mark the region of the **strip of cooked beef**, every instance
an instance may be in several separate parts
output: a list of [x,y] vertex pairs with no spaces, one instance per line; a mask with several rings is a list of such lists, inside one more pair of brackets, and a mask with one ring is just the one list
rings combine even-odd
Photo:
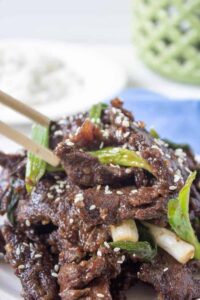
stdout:
[[16,175],[19,177],[25,178],[24,177],[24,172],[25,168],[26,158],[25,154],[19,154],[21,153],[13,154],[6,154],[2,152],[0,152],[0,166],[7,170],[8,170],[10,176],[15,174]]
[[[104,289],[101,287],[99,287],[99,282],[93,280],[104,278],[105,285],[109,286],[110,279],[115,277],[121,272],[121,267],[119,263],[117,263],[118,255],[113,255],[113,253],[110,255],[105,252],[110,250],[104,248],[104,254],[102,251],[101,256],[93,257],[88,260],[82,260],[79,264],[71,263],[62,265],[59,272],[58,276],[58,280],[61,290],[61,295],[62,299],[67,300],[83,298],[81,298],[79,293],[83,291],[87,294],[84,294],[85,297],[88,296],[88,299],[98,299],[101,297],[93,298],[91,294],[94,294],[94,290],[103,295],[105,299],[112,299],[108,288]],[[69,298],[73,296],[73,298]]]
[[[158,299],[169,300],[190,300],[198,298],[200,294],[200,280],[195,278],[194,268],[196,271],[197,267],[188,263],[187,265],[183,265],[179,263],[166,253],[162,251],[160,251],[159,255],[157,255],[152,263],[144,263],[140,268],[139,275],[139,279],[152,285],[155,289],[158,294]],[[198,264],[198,271],[200,270]]]
[[44,300],[42,299],[50,300],[54,300],[58,299],[58,288],[55,277],[53,277],[51,273],[54,267],[54,263],[53,260],[42,243],[33,243],[29,240],[20,232],[16,232],[13,228],[9,226],[5,226],[3,229],[3,235],[5,239],[6,243],[6,259],[15,270],[16,275],[20,278],[23,288],[23,295],[24,299],[29,300]]

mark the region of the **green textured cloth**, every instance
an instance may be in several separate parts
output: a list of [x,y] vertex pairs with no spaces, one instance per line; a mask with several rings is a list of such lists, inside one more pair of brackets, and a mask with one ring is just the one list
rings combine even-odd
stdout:
[[133,41],[142,60],[153,69],[168,78],[183,82],[195,84],[200,84],[200,0],[133,0],[134,20],[133,31],[134,29],[134,37]]

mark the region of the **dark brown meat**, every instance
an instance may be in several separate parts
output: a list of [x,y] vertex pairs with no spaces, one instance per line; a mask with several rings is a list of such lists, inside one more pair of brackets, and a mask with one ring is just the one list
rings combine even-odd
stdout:
[[[87,296],[92,300],[101,298],[101,296],[95,295],[95,292],[104,295],[106,300],[112,299],[108,287],[109,279],[115,277],[120,271],[120,266],[117,262],[117,257],[111,256],[105,256],[97,257],[99,256],[91,258],[87,261],[83,261],[78,265],[74,263],[69,264],[65,264],[61,266],[60,271],[58,275],[58,280],[61,290],[61,297],[65,300],[69,300],[83,298]],[[102,282],[102,277],[104,279]],[[96,297],[95,299],[94,294]]]
[[23,287],[23,295],[24,299],[29,300],[54,300],[58,299],[58,288],[55,277],[53,277],[51,273],[54,267],[53,260],[42,243],[33,243],[29,240],[21,233],[13,231],[15,230],[9,226],[5,226],[3,230],[3,234],[6,242],[6,258],[7,260],[15,270],[16,274],[20,279]]
[[[155,259],[152,263],[146,263],[141,266],[139,274],[139,279],[152,285],[153,285],[158,294],[158,299],[169,300],[190,300],[198,298],[200,295],[200,280],[195,278],[194,273],[190,264],[186,265],[182,265],[175,260],[170,256],[167,253],[161,252]],[[193,264],[193,269],[197,268]],[[200,270],[198,267],[198,272]]]

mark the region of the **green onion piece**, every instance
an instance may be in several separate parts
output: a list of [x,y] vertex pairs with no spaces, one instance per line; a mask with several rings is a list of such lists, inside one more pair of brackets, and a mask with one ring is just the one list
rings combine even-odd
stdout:
[[55,167],[48,164],[46,166],[46,171],[49,172],[53,173],[58,172],[63,172],[64,170],[65,169],[61,166],[59,166]]
[[94,122],[92,123],[98,124],[100,123],[100,119],[101,117],[102,111],[108,107],[108,105],[104,103],[99,103],[97,104],[92,106],[89,112],[89,118]]
[[135,151],[116,147],[110,147],[99,150],[90,152],[89,152],[92,156],[97,157],[102,164],[112,164],[119,165],[127,167],[134,167],[146,169],[148,171],[152,173],[152,169],[151,167],[146,160],[139,156]]
[[19,195],[16,193],[15,192],[12,186],[11,198],[10,202],[7,208],[7,217],[10,222],[14,225],[15,221],[14,216],[14,211],[17,205],[19,199]]
[[150,128],[150,134],[152,137],[157,139],[160,138],[160,137],[156,130],[152,128],[151,130]]
[[187,144],[179,144],[175,143],[170,140],[167,139],[163,139],[165,143],[166,142],[168,144],[171,149],[175,150],[179,148],[184,149],[182,150],[186,151],[190,150],[190,146]]
[[[45,173],[46,169],[46,162],[30,152],[29,151],[27,159],[26,172],[26,189],[29,194],[40,179]],[[40,125],[37,124],[32,126],[32,140],[45,147],[48,147],[49,137],[49,129]]]
[[169,223],[172,228],[180,238],[186,241],[191,244],[195,247],[195,256],[193,256],[197,259],[200,259],[200,244],[197,237],[196,236],[191,224],[189,216],[189,202],[190,192],[191,186],[196,176],[196,172],[192,172],[189,176],[185,184],[181,190],[180,191],[177,198],[169,200],[168,205],[168,217]]
[[122,250],[126,251],[130,254],[136,255],[134,256],[137,258],[147,261],[151,261],[156,254],[156,250],[152,248],[151,244],[149,242],[145,241],[131,242],[133,241],[119,241],[117,242],[111,242],[110,244],[112,248],[119,248]]

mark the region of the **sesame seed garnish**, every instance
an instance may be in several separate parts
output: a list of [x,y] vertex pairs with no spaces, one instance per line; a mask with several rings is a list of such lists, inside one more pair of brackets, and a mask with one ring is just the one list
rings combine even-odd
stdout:
[[99,293],[97,293],[97,296],[101,298],[104,298],[104,295]]
[[79,193],[77,194],[76,194],[74,198],[74,202],[77,203],[84,200],[83,194]]
[[163,272],[165,272],[169,270],[169,268],[167,267],[163,269]]
[[116,247],[112,250],[117,253],[118,252],[120,251],[120,248]]
[[101,149],[102,149],[104,145],[104,141],[103,143],[102,141],[99,147]]
[[91,205],[89,209],[89,210],[93,210],[97,207],[95,205]]
[[53,194],[49,193],[47,193],[48,200],[49,198],[50,200],[54,199],[54,198]]
[[169,189],[170,190],[172,191],[177,189],[177,186],[170,186]]
[[98,192],[101,188],[101,185],[98,185],[96,189]]
[[130,174],[132,171],[132,169],[130,168],[126,168],[125,171],[126,174]]
[[16,249],[16,255],[20,255],[21,252],[20,247],[19,245]]
[[54,132],[54,136],[63,136],[63,134],[62,130],[58,130]]
[[138,192],[136,191],[138,190],[134,189],[132,191],[131,189],[131,194],[134,194]]
[[58,276],[58,274],[56,272],[52,271],[51,274],[51,276],[57,278]]
[[110,190],[108,185],[106,186],[105,187],[105,194],[112,194],[112,191]]
[[41,254],[37,254],[36,253],[35,258],[41,258],[43,256]]
[[74,221],[71,217],[69,220],[70,225],[71,223],[72,225]]
[[130,132],[125,132],[127,133],[124,133],[123,137],[124,135],[124,138],[127,138],[130,134]]
[[123,192],[118,190],[116,193],[119,195],[123,195]]
[[54,266],[54,271],[57,273],[59,270],[59,265],[57,264],[55,265]]
[[74,143],[68,139],[65,141],[65,144],[68,146],[74,146]]
[[130,125],[130,121],[129,123],[128,119],[124,119],[122,122],[122,126],[125,127],[129,127]]
[[55,200],[56,203],[60,201],[61,198],[59,197],[58,196]]
[[105,241],[104,244],[105,247],[109,249],[110,249],[110,247],[109,243]]
[[30,227],[31,225],[30,221],[28,220],[26,220],[25,223],[27,227]]
[[182,178],[177,174],[175,174],[174,177],[174,182],[176,183]]
[[99,249],[97,252],[97,256],[101,257],[102,255],[102,253]]

